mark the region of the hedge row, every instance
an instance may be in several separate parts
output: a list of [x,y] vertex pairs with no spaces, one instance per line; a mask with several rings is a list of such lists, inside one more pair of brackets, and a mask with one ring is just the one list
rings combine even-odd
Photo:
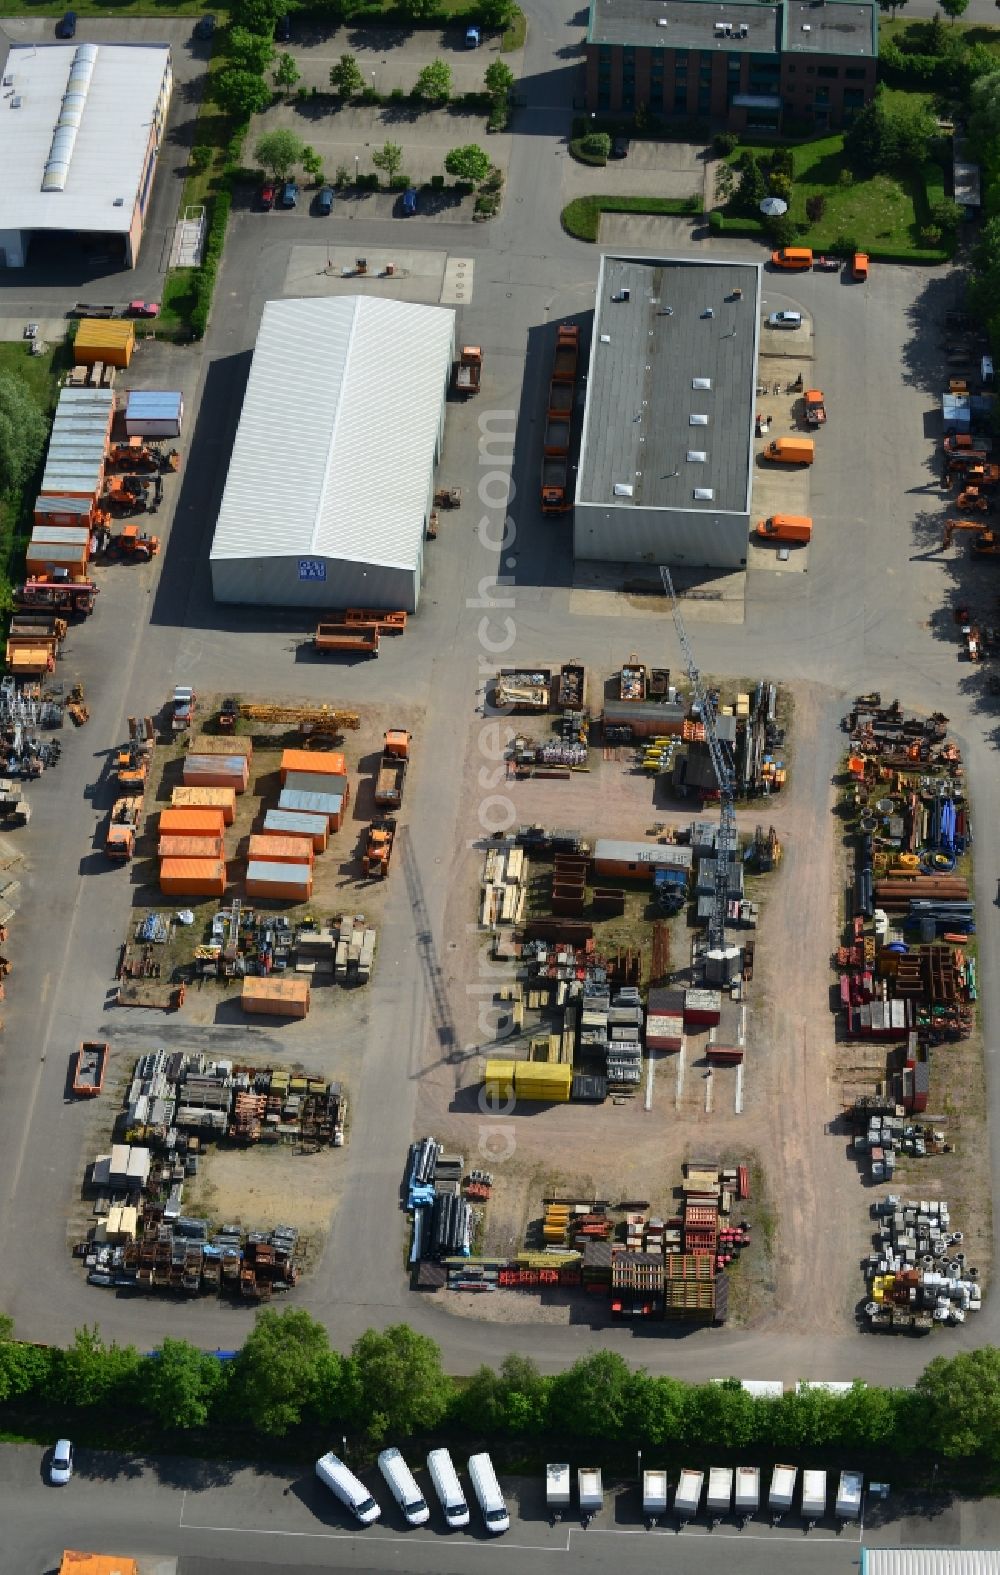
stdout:
[[688,198],[678,199],[646,197],[618,197],[588,196],[575,199],[565,206],[560,216],[563,228],[576,239],[592,243],[597,241],[601,213],[627,213],[656,216],[669,215],[693,216],[704,212],[701,196],[694,195]]

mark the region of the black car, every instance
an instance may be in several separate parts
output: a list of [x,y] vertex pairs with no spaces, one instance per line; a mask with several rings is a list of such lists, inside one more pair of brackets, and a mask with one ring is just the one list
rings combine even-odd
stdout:
[[73,11],[67,11],[56,25],[55,33],[58,38],[71,39],[75,36],[77,25],[77,14]]
[[333,187],[326,185],[319,190],[315,200],[315,211],[322,216],[330,215],[333,207],[335,194]]
[[620,136],[613,139],[611,152],[611,156],[616,159],[622,159],[628,156],[630,149],[630,140],[626,137]]
[[200,40],[212,40],[216,27],[216,19],[214,15],[206,15],[199,20],[194,29],[194,36]]
[[291,22],[289,13],[285,13],[278,18],[275,27],[275,40],[282,43],[287,43],[291,38]]

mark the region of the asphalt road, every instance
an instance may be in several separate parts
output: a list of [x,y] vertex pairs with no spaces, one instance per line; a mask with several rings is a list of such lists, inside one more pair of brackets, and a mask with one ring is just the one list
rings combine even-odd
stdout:
[[[515,641],[504,660],[570,651],[604,672],[638,648],[676,668],[680,657],[666,610],[619,619],[573,604],[568,526],[541,518],[533,503],[552,324],[591,309],[599,253],[561,233],[557,189],[572,88],[564,60],[580,39],[581,21],[566,0],[533,3],[507,199],[498,223],[464,228],[442,221],[345,218],[338,239],[372,251],[404,244],[473,259],[473,301],[460,312],[459,338],[485,346],[486,378],[481,400],[450,414],[441,475],[475,499],[481,478],[510,466],[482,449],[480,425],[486,417],[516,416],[514,540],[503,545],[504,608],[488,607],[504,510],[496,497],[451,519],[431,551],[421,615],[377,663],[334,669],[296,658],[301,618],[212,606],[207,575],[207,549],[262,303],[282,290],[290,244],[317,240],[316,222],[304,215],[236,213],[223,263],[179,501],[163,560],[120,579],[89,625],[74,634],[67,663],[85,672],[94,717],[85,732],[69,739],[61,768],[35,790],[23,911],[8,943],[14,960],[0,1073],[0,1299],[27,1337],[60,1341],[85,1321],[146,1347],[168,1331],[209,1346],[238,1344],[250,1315],[209,1301],[184,1306],[90,1292],[65,1252],[63,1218],[93,1113],[63,1102],[67,1057],[83,1036],[237,1049],[242,1029],[193,1030],[148,1014],[104,1014],[104,992],[128,910],[128,877],[97,870],[90,853],[102,798],[103,755],[122,735],[126,716],[158,706],[175,680],[217,690],[380,703],[398,697],[428,713],[407,787],[411,825],[418,828],[391,880],[366,1040],[366,1078],[354,1093],[349,1182],[324,1259],[299,1296],[342,1346],[367,1326],[405,1319],[441,1340],[449,1367],[461,1373],[516,1346],[552,1369],[587,1350],[611,1344],[648,1368],[697,1379],[719,1375],[912,1380],[932,1353],[1000,1339],[1000,1297],[990,1296],[978,1320],[932,1344],[768,1330],[673,1333],[532,1325],[485,1327],[408,1293],[399,1271],[402,1228],[397,1192],[422,1071],[459,1051],[449,1029],[466,982],[449,969],[447,915],[461,777],[480,763],[460,755],[483,685],[481,661],[512,619]],[[940,316],[959,288],[948,272],[881,267],[862,291],[826,275],[765,281],[768,307],[796,305],[815,315],[818,365],[831,414],[813,479],[814,534],[808,575],[749,574],[743,625],[691,620],[688,628],[704,670],[824,685],[831,724],[847,695],[874,686],[924,710],[942,709],[963,745],[977,816],[980,994],[986,1032],[994,1184],[1000,1174],[997,1073],[997,912],[992,903],[1000,860],[1000,828],[984,809],[995,800],[997,712],[979,674],[958,663],[945,608],[972,572],[963,552],[944,560],[931,551],[943,510],[933,478],[936,397],[942,381]],[[666,227],[665,250],[708,256],[762,256],[751,243],[718,244],[683,220]]]
[[[797,1518],[775,1529],[759,1516],[743,1532],[726,1523],[710,1534],[703,1520],[678,1533],[672,1525],[645,1530],[635,1483],[606,1484],[605,1508],[586,1531],[575,1518],[550,1526],[541,1481],[521,1478],[502,1482],[513,1520],[508,1534],[492,1540],[477,1524],[462,1532],[446,1533],[435,1507],[428,1527],[407,1531],[389,1504],[379,1473],[365,1473],[383,1508],[383,1521],[359,1534],[308,1468],[300,1473],[170,1459],[140,1461],[108,1455],[80,1455],[72,1483],[56,1490],[45,1482],[45,1455],[35,1447],[0,1446],[0,1479],[5,1485],[4,1565],[25,1575],[57,1570],[63,1548],[124,1554],[140,1560],[140,1575],[228,1575],[237,1570],[332,1568],[346,1572],[391,1570],[399,1575],[487,1575],[501,1567],[535,1575],[555,1575],[571,1564],[584,1571],[606,1571],[612,1563],[638,1575],[666,1570],[677,1575],[724,1575],[735,1563],[749,1575],[846,1575],[857,1569],[860,1545],[996,1547],[1000,1517],[993,1501],[945,1501],[919,1507],[891,1499],[861,1528],[836,1529],[826,1521],[807,1535]],[[416,1474],[429,1495],[425,1471]]]

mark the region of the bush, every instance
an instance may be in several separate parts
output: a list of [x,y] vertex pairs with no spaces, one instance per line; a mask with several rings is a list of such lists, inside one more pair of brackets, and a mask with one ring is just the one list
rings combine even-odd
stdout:
[[789,214],[785,213],[766,220],[767,232],[775,247],[780,248],[794,245],[798,237],[798,225]]
[[712,232],[717,233],[721,233],[724,226],[724,215],[718,210],[713,210],[709,215],[709,227]]
[[582,164],[597,167],[604,167],[607,162],[607,155],[587,151],[584,145],[585,139],[570,140],[569,150],[572,157]]
[[806,200],[805,209],[807,218],[814,223],[822,219],[826,208],[826,197],[819,193],[811,194]]
[[845,168],[840,171],[838,178],[838,185],[844,188],[851,187],[854,183],[853,172],[849,169]]
[[374,191],[378,189],[379,185],[379,178],[376,173],[358,174],[356,183],[358,190],[365,191]]
[[791,198],[792,184],[791,177],[780,172],[771,171],[768,177],[768,186],[771,194],[786,201]]
[[441,174],[434,174],[430,180],[430,185],[433,190],[443,190],[445,183],[445,177]]
[[408,175],[401,173],[397,173],[390,178],[389,185],[390,191],[399,192],[407,190],[412,183]]
[[713,150],[719,157],[729,157],[736,149],[739,140],[736,132],[726,131],[715,134],[713,141]]
[[581,139],[580,144],[581,150],[589,154],[601,156],[605,161],[611,154],[611,138],[608,133],[595,131],[589,133]]
[[929,248],[935,248],[941,245],[943,237],[943,230],[938,226],[931,223],[922,227],[919,232],[919,237],[922,245]]
[[394,87],[390,92],[388,96],[391,102],[400,102],[405,101],[407,95],[404,89],[400,87]]
[[190,171],[199,173],[208,169],[213,160],[213,149],[205,144],[198,144],[192,148],[189,160]]
[[194,281],[194,305],[190,317],[192,335],[196,338],[203,338],[207,328],[218,268],[222,254],[231,206],[231,195],[228,190],[219,193],[214,200],[201,266],[197,271]]
[[782,175],[792,179],[794,172],[794,168],[791,150],[786,147],[777,147],[772,150],[768,163],[769,172],[773,175]]

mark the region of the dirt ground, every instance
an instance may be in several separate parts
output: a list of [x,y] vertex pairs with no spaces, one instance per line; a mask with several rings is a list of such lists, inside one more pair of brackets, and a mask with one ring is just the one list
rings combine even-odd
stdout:
[[[131,866],[133,909],[129,939],[148,912],[172,912],[187,907],[196,915],[193,926],[175,925],[171,940],[156,953],[164,978],[191,962],[196,946],[209,939],[211,922],[220,905],[242,897],[249,837],[262,829],[266,810],[277,805],[280,788],[280,759],[283,748],[303,746],[303,737],[296,727],[241,721],[237,725],[238,735],[253,737],[254,749],[247,792],[237,796],[235,823],[225,829],[228,888],[224,899],[164,900],[158,889],[158,819],[160,810],[170,805],[172,790],[181,784],[186,741],[156,747],[146,798],[146,819]],[[315,857],[313,897],[306,903],[251,901],[257,912],[279,912],[293,924],[310,914],[320,918],[360,913],[377,926],[381,919],[384,886],[365,877],[361,865],[368,825],[376,812],[373,794],[385,729],[398,726],[417,732],[419,713],[367,705],[361,713],[359,730],[348,730],[334,747],[345,755],[352,794],[342,829],[332,834],[327,850]],[[195,731],[215,732],[214,719],[222,696],[212,696],[199,706]],[[232,993],[233,987],[213,981],[210,987],[216,995]],[[405,823],[405,797],[396,821]]]
[[331,1223],[342,1184],[347,1151],[326,1149],[316,1154],[303,1154],[293,1147],[264,1148],[259,1146],[247,1149],[210,1148],[200,1162],[198,1178],[185,1189],[185,1211],[192,1215],[208,1217],[214,1226],[233,1222],[252,1229],[270,1229],[280,1224],[292,1225],[300,1231],[299,1258],[302,1269],[308,1271],[318,1259]]

